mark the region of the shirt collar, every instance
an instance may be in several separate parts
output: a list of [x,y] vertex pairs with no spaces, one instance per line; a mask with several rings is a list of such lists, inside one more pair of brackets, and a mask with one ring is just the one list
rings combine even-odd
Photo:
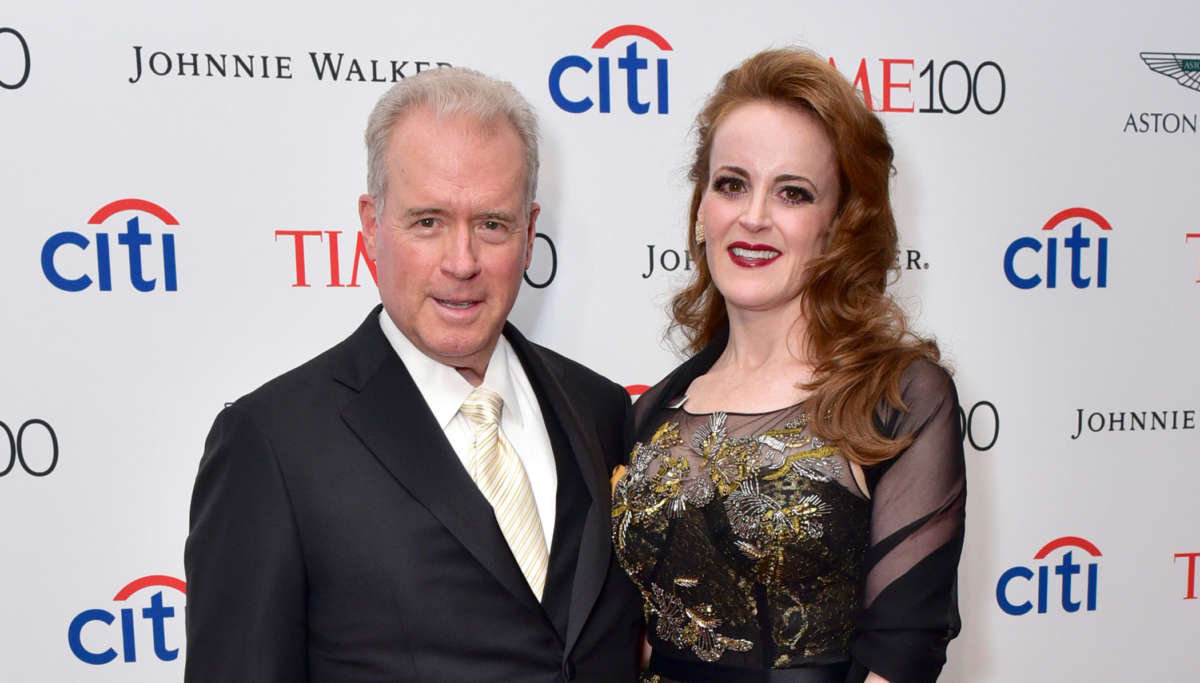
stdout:
[[[408,371],[441,428],[445,430],[471,392],[474,388],[455,368],[441,363],[425,355],[400,331],[385,310],[380,310],[379,319],[382,331]],[[513,419],[518,427],[523,426],[523,420],[512,374],[512,363],[520,364],[507,340],[501,335],[489,361],[482,385],[496,392],[503,401],[502,420]]]

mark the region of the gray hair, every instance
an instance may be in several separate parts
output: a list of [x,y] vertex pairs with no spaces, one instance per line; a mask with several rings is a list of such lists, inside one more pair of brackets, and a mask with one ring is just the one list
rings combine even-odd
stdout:
[[510,83],[492,78],[474,70],[460,67],[439,67],[406,78],[390,88],[377,102],[368,120],[365,137],[368,159],[368,192],[376,205],[376,211],[381,211],[387,187],[387,151],[392,130],[397,120],[410,109],[427,105],[438,117],[462,114],[473,117],[486,124],[504,118],[514,126],[522,142],[526,177],[526,210],[531,206],[535,198],[539,164],[538,155],[538,127],[536,115],[527,101]]

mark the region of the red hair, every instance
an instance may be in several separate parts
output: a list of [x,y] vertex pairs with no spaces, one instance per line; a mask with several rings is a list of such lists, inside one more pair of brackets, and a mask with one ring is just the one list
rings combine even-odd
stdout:
[[758,53],[724,75],[696,119],[697,143],[689,176],[694,185],[688,220],[688,241],[695,265],[693,279],[672,301],[673,328],[682,332],[692,352],[707,346],[729,322],[724,299],[713,283],[703,247],[695,244],[695,228],[699,206],[710,177],[709,162],[714,132],[731,110],[754,100],[778,103],[812,115],[821,122],[835,149],[841,193],[826,249],[809,263],[806,281],[800,294],[806,318],[805,341],[814,365],[812,382],[802,387],[812,392],[812,414],[827,418],[811,420],[810,427],[821,438],[837,443],[846,457],[865,466],[896,456],[912,439],[886,439],[874,426],[875,410],[882,400],[903,411],[899,385],[902,372],[915,359],[939,360],[936,343],[914,336],[901,309],[886,291],[889,276],[896,268],[898,237],[888,191],[894,153],[881,120],[866,107],[863,98],[832,65],[807,50],[779,49]]

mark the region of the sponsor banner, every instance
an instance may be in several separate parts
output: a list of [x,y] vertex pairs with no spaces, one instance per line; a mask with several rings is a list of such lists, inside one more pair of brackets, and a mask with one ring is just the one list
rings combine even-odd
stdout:
[[132,45],[132,74],[128,78],[129,83],[136,84],[156,78],[255,79],[291,80],[298,76],[319,81],[370,83],[394,83],[427,69],[452,65],[447,62],[434,60],[371,58],[349,55],[343,52],[310,51],[295,65],[293,55],[246,53],[177,52],[140,45]]
[[[143,661],[152,658],[166,663],[179,659],[182,646],[178,625],[183,616],[183,597],[186,593],[185,583],[177,578],[164,575],[148,575],[131,581],[119,590],[112,599],[113,605],[85,609],[72,618],[67,628],[67,644],[74,657],[87,664],[99,666],[115,663],[134,664],[139,661],[139,652]],[[145,625],[149,626],[149,639],[145,638]]]
[[912,58],[860,58],[855,69],[849,71],[848,64],[840,65],[832,55],[829,62],[842,70],[862,94],[867,107],[878,112],[961,115],[970,113],[988,116],[998,114],[1003,109],[1008,87],[1004,69],[996,61],[986,60],[971,64],[959,59],[918,61]]
[[1048,542],[1036,552],[1030,565],[1021,564],[1008,569],[1001,574],[996,585],[996,601],[1003,613],[1014,616],[1033,614],[1043,615],[1053,610],[1068,613],[1095,612],[1099,606],[1100,560],[1102,554],[1097,546],[1086,539],[1073,536],[1064,536]]
[[58,465],[60,450],[58,436],[52,425],[44,419],[32,418],[12,427],[0,420],[0,428],[7,440],[7,458],[4,457],[4,441],[0,440],[0,478],[11,475],[15,477],[24,474],[33,477],[45,477],[54,472]]
[[[595,39],[587,56],[572,54],[558,59],[550,69],[548,79],[549,94],[554,104],[565,112],[581,114],[594,110],[601,114],[610,114],[615,111],[642,115],[652,112],[661,116],[669,113],[669,54],[673,49],[667,39],[651,28],[634,24],[615,26],[605,31]],[[624,102],[618,95],[614,106],[614,89],[625,92]],[[639,55],[640,48],[644,54],[663,54],[660,58]]]
[[1184,600],[1193,600],[1197,599],[1197,581],[1196,566],[1197,558],[1200,558],[1200,552],[1185,552],[1183,553],[1176,553],[1172,556],[1178,565],[1181,559],[1186,565],[1186,585]]
[[[1194,109],[1190,111],[1165,111],[1161,108],[1153,111],[1130,111],[1127,115],[1122,129],[1122,133],[1183,135],[1193,135],[1197,133],[1200,114]],[[1140,58],[1151,71],[1172,79],[1185,88],[1200,93],[1200,53],[1183,53],[1146,51],[1139,54]],[[1163,104],[1169,100],[1162,99]]]
[[[157,204],[143,199],[129,198],[113,201],[99,208],[86,222],[96,230],[91,237],[71,229],[52,234],[44,243],[41,253],[41,267],[47,281],[56,288],[65,292],[80,292],[94,287],[103,292],[113,291],[114,275],[114,250],[124,247],[125,259],[118,261],[115,276],[119,285],[127,284],[135,291],[145,293],[157,291],[174,292],[178,290],[178,277],[174,228],[180,223],[169,211]],[[74,262],[95,260],[95,264],[79,268],[82,272],[65,275],[59,264],[59,252],[68,248],[78,251],[69,257]],[[164,228],[157,239],[148,231],[142,232],[142,219],[152,219]],[[118,220],[125,216],[121,232],[112,233],[101,229],[109,226],[109,219],[120,214]],[[157,272],[160,277],[149,277],[150,272]]]
[[[1018,289],[1055,288],[1060,285],[1080,289],[1096,288],[1101,289],[1108,287],[1109,234],[1114,230],[1106,218],[1095,211],[1081,206],[1059,211],[1042,226],[1042,235],[1021,237],[1010,243],[1004,254],[1004,274],[1010,284]],[[1085,236],[1085,225],[1099,230],[1095,237]],[[1071,226],[1063,233],[1057,233],[1053,236],[1045,236],[1061,226]],[[1044,256],[1044,263],[1034,261],[1033,253]],[[1058,271],[1060,260],[1063,266],[1061,278]]]
[[20,31],[11,27],[0,27],[0,50],[7,50],[1,63],[9,67],[6,72],[0,74],[0,88],[7,90],[16,90],[25,85],[29,78],[32,64],[29,45]]
[[[1157,1],[1120,15],[1083,4],[1047,5],[1035,15],[916,0],[902,29],[865,4],[796,7],[782,0],[763,0],[752,12],[710,3],[687,8],[621,1],[589,14],[542,0],[513,7],[470,0],[409,10],[375,0],[355,0],[334,13],[277,2],[213,2],[156,13],[134,0],[61,9],[28,2],[0,20],[0,222],[5,228],[0,268],[5,333],[0,355],[0,518],[7,519],[0,680],[147,683],[182,678],[186,600],[182,560],[191,489],[208,429],[221,406],[344,339],[378,301],[375,266],[366,255],[355,206],[366,185],[363,129],[372,104],[387,88],[426,70],[466,65],[511,81],[538,111],[542,133],[538,233],[512,320],[528,337],[606,374],[636,399],[679,363],[678,339],[666,336],[670,298],[695,270],[685,240],[695,114],[724,72],[762,47],[804,44],[835,65],[885,123],[895,151],[892,194],[899,239],[889,286],[919,332],[936,337],[959,391],[959,423],[968,471],[967,547],[958,580],[965,630],[952,644],[943,681],[1164,680],[1194,668],[1190,643],[1200,585],[1192,521],[1198,514],[1197,384],[1189,362],[1199,335],[1200,229],[1194,202],[1200,102],[1200,48],[1188,44],[1200,7]],[[1087,24],[1088,41],[1062,41],[1062,28]],[[1128,652],[1163,653],[1151,663]]]

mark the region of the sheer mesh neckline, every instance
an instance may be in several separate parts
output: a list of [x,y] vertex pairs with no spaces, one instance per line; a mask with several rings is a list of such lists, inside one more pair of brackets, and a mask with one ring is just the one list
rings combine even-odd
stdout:
[[696,411],[688,410],[685,406],[689,398],[689,394],[684,394],[665,405],[667,409],[677,410],[689,416],[696,417],[707,417],[717,413],[723,413],[727,415],[753,417],[765,416],[801,409],[808,401],[811,395],[789,405],[779,408],[763,411],[734,411],[730,410]]

